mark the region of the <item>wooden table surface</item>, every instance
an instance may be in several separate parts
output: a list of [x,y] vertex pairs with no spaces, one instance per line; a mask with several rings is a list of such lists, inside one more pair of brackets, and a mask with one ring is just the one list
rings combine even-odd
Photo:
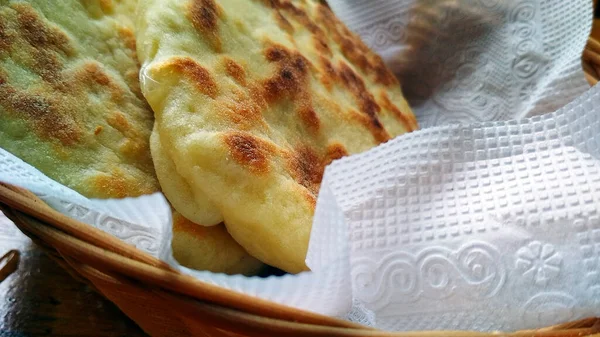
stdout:
[[146,336],[137,325],[123,314],[117,307],[86,286],[76,281],[37,247],[10,222],[5,216],[0,213],[0,257],[13,248],[20,252],[20,262],[17,270],[0,283],[0,337],[43,336],[126,336],[130,337]]

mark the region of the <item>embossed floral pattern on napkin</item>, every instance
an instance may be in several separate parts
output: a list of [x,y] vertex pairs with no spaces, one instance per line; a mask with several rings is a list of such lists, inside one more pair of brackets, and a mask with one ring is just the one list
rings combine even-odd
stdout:
[[392,330],[453,329],[465,330],[504,331],[541,327],[599,314],[600,266],[600,111],[600,87],[595,87],[558,112],[523,120],[430,128],[400,137],[372,151],[335,162],[327,169],[323,185],[335,199],[344,215],[349,233],[351,252],[351,276],[355,300],[375,316],[375,327]]

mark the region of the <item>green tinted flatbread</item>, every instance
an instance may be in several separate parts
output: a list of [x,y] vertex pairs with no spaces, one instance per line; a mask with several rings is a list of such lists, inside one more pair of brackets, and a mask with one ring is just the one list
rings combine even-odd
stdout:
[[80,1],[68,0],[54,1],[38,0],[34,1],[3,1],[0,7],[0,146],[36,167],[53,179],[91,198],[112,198],[147,194],[159,190],[152,163],[148,142],[153,123],[153,115],[140,92],[138,79],[139,67],[136,55],[135,38],[130,17],[135,7],[135,1]]

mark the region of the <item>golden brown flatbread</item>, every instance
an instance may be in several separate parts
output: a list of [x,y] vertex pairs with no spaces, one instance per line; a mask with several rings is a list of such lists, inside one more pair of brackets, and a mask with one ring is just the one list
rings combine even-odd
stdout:
[[[335,17],[329,9],[318,1],[258,0],[141,0],[138,10],[138,54],[143,64],[142,91],[155,112],[156,126],[164,152],[180,177],[190,187],[194,201],[170,199],[175,209],[188,215],[190,205],[212,203],[220,213],[230,233],[249,253],[265,262],[290,272],[297,272],[307,269],[304,262],[317,195],[325,166],[335,159],[365,150],[418,127],[415,118],[403,97],[399,83],[377,55],[371,51]],[[217,221],[204,218],[200,215],[193,222],[211,225]]]

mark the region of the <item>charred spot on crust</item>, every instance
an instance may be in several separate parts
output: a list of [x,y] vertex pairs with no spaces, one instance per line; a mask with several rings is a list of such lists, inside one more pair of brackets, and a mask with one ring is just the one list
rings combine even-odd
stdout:
[[98,195],[92,196],[98,198],[117,198],[134,197],[155,192],[154,188],[146,182],[142,182],[138,181],[119,168],[112,168],[106,172],[96,175],[90,179],[90,183],[94,188],[95,191],[99,191]]
[[307,61],[303,56],[298,53],[292,53],[281,46],[274,46],[267,49],[266,54],[267,61],[278,63],[276,73],[272,78],[267,79],[264,85],[265,89],[265,93],[269,102],[273,102],[285,98],[295,98],[306,92],[308,83],[308,78]]
[[69,90],[64,87],[63,78],[61,72],[63,68],[63,65],[55,54],[42,50],[36,49],[31,52],[34,60],[33,68],[32,70],[40,76],[44,81],[52,84],[59,90]]
[[61,107],[60,99],[49,98],[39,95],[33,95],[23,92],[5,84],[0,87],[0,106],[16,115],[20,115],[26,120],[31,123],[36,131],[41,137],[53,139],[60,141],[63,145],[68,146],[73,145],[79,140],[81,135],[79,126],[73,117],[60,113]]
[[228,75],[229,76],[233,78],[236,82],[243,86],[247,85],[246,84],[246,72],[244,68],[233,60],[229,58],[225,57],[224,59],[225,69]]
[[324,166],[322,161],[316,152],[309,147],[305,146],[300,146],[293,152],[289,161],[289,166],[295,180],[300,184],[308,189],[312,193],[316,195],[318,192],[322,179],[324,171]]
[[265,97],[267,102],[271,103],[286,99],[292,100],[295,104],[300,118],[308,129],[314,132],[318,131],[320,124],[319,118],[312,106],[312,100],[309,89],[309,67],[311,66],[308,60],[298,52],[291,51],[280,45],[273,45],[265,50],[265,56],[268,61],[276,64],[276,71],[274,76],[264,81],[263,85]]
[[137,56],[136,45],[136,39],[133,31],[130,29],[126,27],[119,27],[118,29],[118,33],[120,37],[123,41],[125,46],[126,47],[132,52],[133,56]]
[[217,51],[221,51],[222,45],[218,30],[218,21],[223,12],[213,0],[192,0],[188,12],[188,17],[194,27],[203,37],[207,39],[212,48]]
[[334,144],[330,144],[327,148],[327,157],[330,161],[326,164],[330,164],[333,161],[344,157],[348,155],[347,151],[343,145],[338,143],[332,143]]
[[398,81],[385,65],[380,56],[374,54],[370,50],[358,36],[350,31],[333,13],[328,7],[318,4],[317,14],[319,21],[324,23],[328,30],[331,34],[333,39],[340,47],[343,55],[350,61],[364,72],[368,74],[374,74],[375,82],[386,86],[397,85]]
[[276,13],[276,18],[280,28],[291,33],[293,30],[288,18],[283,15],[283,13],[288,14],[290,18],[292,18],[301,26],[307,29],[313,36],[313,45],[318,52],[327,56],[332,56],[332,52],[327,42],[327,37],[324,32],[310,17],[303,9],[296,6],[290,1],[284,0],[269,0],[269,3]]
[[94,135],[98,135],[103,131],[103,127],[101,126],[97,126],[94,131]]
[[130,128],[130,126],[127,120],[123,114],[119,112],[115,112],[107,118],[107,123],[112,127],[122,133],[126,133]]
[[73,49],[70,44],[69,37],[57,28],[45,23],[31,6],[24,4],[16,4],[11,7],[17,12],[16,31],[20,39],[31,48],[28,52],[31,56],[31,60],[27,64],[33,72],[37,74],[45,81],[54,85],[61,91],[63,84],[61,74],[62,66],[61,56],[69,56],[73,54]]
[[389,136],[380,121],[377,114],[382,110],[376,102],[373,96],[368,92],[364,83],[345,62],[340,62],[339,68],[338,72],[343,84],[352,94],[356,100],[361,113],[368,117],[368,127],[378,142],[383,142],[389,140]]
[[409,130],[407,131],[413,131],[417,129],[417,124],[415,118],[414,120],[414,115],[410,114],[406,115],[395,105],[390,101],[388,94],[383,90],[380,95],[381,106],[385,109],[392,112],[397,119],[401,121],[404,126]]
[[325,57],[321,57],[320,60],[321,71],[321,75],[320,79],[323,84],[327,89],[327,90],[331,90],[333,85],[337,78],[337,74],[336,70],[329,60]]
[[384,85],[389,86],[399,85],[398,79],[394,75],[387,67],[379,55],[373,55],[372,57],[371,66],[376,75],[376,82]]
[[120,102],[125,98],[126,92],[118,84],[113,81],[102,67],[101,65],[95,62],[86,62],[80,67],[76,69],[70,77],[68,81],[64,80],[58,85],[58,89],[63,91],[68,94],[68,91],[73,90],[82,90],[77,88],[85,87],[90,89],[96,86],[107,89],[110,93],[112,102]]
[[220,102],[219,107],[236,125],[239,129],[246,129],[254,127],[268,127],[263,117],[262,112],[266,107],[266,103],[260,91],[260,88],[255,85],[251,84],[247,90],[241,89],[234,89],[231,93],[230,99]]
[[187,77],[195,86],[200,92],[212,98],[216,97],[218,92],[217,85],[210,72],[199,64],[194,60],[188,57],[178,57],[170,60],[164,67],[173,67],[178,72]]
[[291,34],[295,31],[292,25],[287,19],[281,12],[279,9],[275,8],[274,14],[277,22],[280,28],[285,31]]
[[100,0],[100,6],[104,13],[105,13],[109,14],[113,12],[114,8],[114,4],[112,0]]
[[124,198],[130,195],[127,187],[129,184],[123,175],[116,172],[111,172],[107,174],[106,173],[100,174],[92,178],[92,184],[95,188],[96,191],[102,191],[104,194],[112,196],[114,198]]
[[313,108],[309,106],[305,107],[301,107],[298,112],[300,117],[304,124],[309,130],[313,132],[317,132],[319,130],[320,124],[320,120],[317,114]]
[[105,72],[104,73],[99,65],[95,63],[90,62],[83,65],[82,72],[86,75],[82,75],[99,85],[104,86],[111,86],[111,81]]
[[231,157],[239,164],[256,174],[260,174],[268,172],[270,167],[270,159],[275,150],[273,144],[256,137],[249,133],[245,132],[231,132],[224,135],[224,140],[229,150]]
[[32,7],[22,4],[17,4],[12,7],[18,12],[18,19],[19,29],[24,39],[34,48],[40,50],[53,50],[57,52],[62,52],[67,55],[71,53],[72,49],[70,45],[68,36],[59,30],[49,26],[44,23]]
[[330,57],[333,55],[331,50],[329,46],[323,37],[318,36],[313,39],[314,46],[316,50],[320,52],[320,53]]

